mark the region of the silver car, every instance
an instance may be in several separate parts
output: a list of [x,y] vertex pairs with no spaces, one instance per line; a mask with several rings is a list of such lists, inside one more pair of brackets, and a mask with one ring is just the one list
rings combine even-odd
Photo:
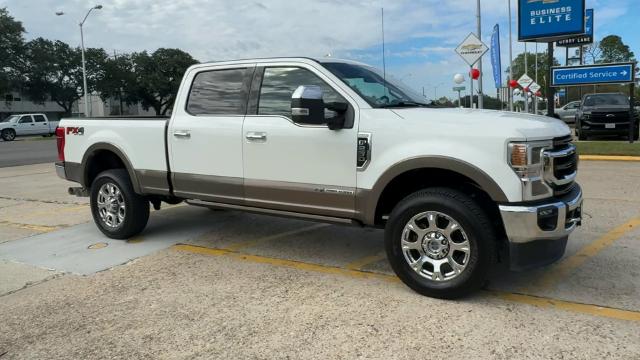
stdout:
[[562,107],[556,109],[555,117],[562,120],[566,123],[575,123],[575,118],[577,111],[580,107],[581,101],[575,101],[568,103]]

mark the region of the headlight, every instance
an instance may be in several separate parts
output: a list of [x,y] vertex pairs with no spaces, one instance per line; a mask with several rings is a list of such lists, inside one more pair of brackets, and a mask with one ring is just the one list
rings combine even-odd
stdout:
[[545,198],[552,195],[552,190],[545,182],[543,178],[544,166],[544,160],[543,153],[546,149],[550,149],[553,145],[552,141],[538,141],[534,142],[513,142],[508,145],[509,164],[520,179],[523,185],[523,201]]
[[589,120],[591,118],[591,114],[585,113],[584,114],[583,112],[582,117],[585,120]]

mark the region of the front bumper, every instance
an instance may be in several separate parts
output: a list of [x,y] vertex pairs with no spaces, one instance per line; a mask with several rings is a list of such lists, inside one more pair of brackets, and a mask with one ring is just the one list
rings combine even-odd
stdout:
[[518,204],[507,204],[499,205],[500,211],[509,243],[509,256],[511,270],[523,270],[535,267],[546,265],[555,261],[562,257],[564,253],[568,237],[577,227],[581,225],[583,201],[581,187],[577,183],[573,190],[564,196],[532,203]]

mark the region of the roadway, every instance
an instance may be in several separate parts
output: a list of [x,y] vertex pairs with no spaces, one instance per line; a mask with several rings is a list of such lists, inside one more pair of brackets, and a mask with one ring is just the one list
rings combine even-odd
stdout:
[[8,142],[0,140],[0,168],[15,166],[37,164],[54,162],[57,158],[57,151],[55,137],[45,139],[38,137],[33,138],[19,138],[14,141]]

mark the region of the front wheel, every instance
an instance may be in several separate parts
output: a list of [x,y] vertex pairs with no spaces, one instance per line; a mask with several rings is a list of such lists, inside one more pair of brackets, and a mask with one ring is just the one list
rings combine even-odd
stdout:
[[404,199],[395,207],[390,216],[385,231],[385,246],[389,262],[397,275],[405,284],[420,294],[432,297],[448,299],[458,298],[478,289],[483,285],[495,255],[495,237],[492,225],[487,215],[472,198],[458,191],[447,188],[434,188],[417,192]]
[[15,139],[16,135],[16,134],[15,130],[11,129],[3,129],[0,135],[4,141],[12,141]]
[[140,233],[146,226],[149,216],[149,202],[143,197],[134,192],[131,181],[126,170],[122,169],[115,169],[102,172],[96,178],[91,187],[90,201],[92,214],[94,221],[101,232],[108,237],[114,239],[127,239]]

